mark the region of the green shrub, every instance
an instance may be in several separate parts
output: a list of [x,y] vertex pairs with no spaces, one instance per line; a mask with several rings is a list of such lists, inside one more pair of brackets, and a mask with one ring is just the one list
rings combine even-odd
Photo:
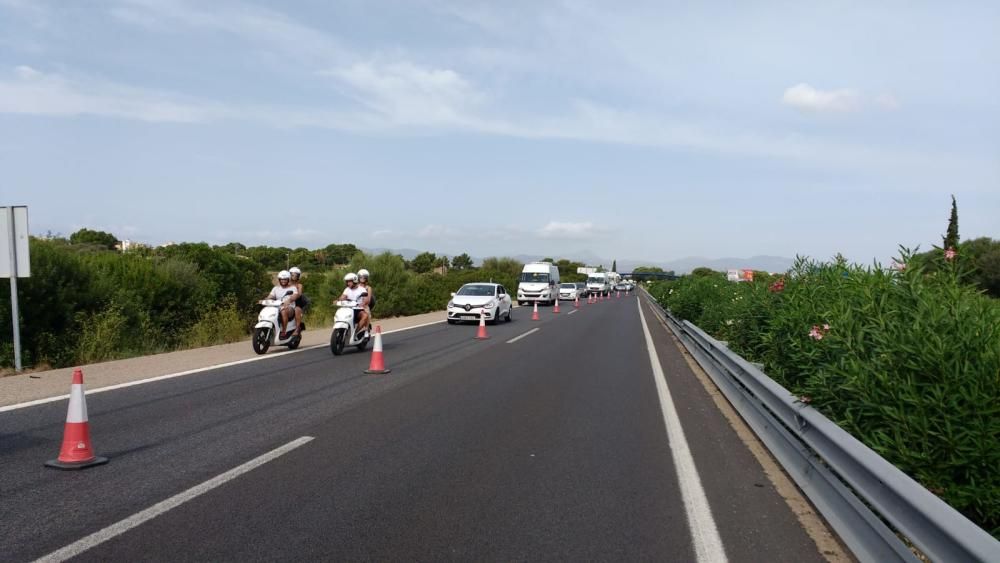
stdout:
[[86,364],[115,359],[123,356],[127,345],[126,336],[128,321],[127,317],[123,314],[121,306],[117,304],[112,304],[102,311],[90,314],[80,313],[78,323],[80,327],[75,356],[77,364]]
[[190,348],[237,342],[245,338],[249,331],[249,326],[244,316],[238,311],[235,300],[231,299],[224,303],[207,311],[202,318],[186,331],[183,343],[184,346]]
[[[959,266],[943,259],[933,273],[922,268],[919,261],[900,269],[868,268],[847,265],[843,260],[823,264],[800,259],[778,287],[769,279],[746,283],[715,284],[690,276],[674,282],[655,284],[650,292],[676,314],[694,322],[752,361],[762,362],[768,375],[815,407],[868,446],[996,536],[1000,537],[1000,412],[1000,302],[987,298],[962,281],[968,277]],[[911,254],[904,250],[900,263],[907,264]]]

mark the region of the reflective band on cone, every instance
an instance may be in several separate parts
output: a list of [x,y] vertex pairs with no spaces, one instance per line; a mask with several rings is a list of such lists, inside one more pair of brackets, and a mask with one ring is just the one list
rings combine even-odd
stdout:
[[79,469],[107,463],[108,459],[94,454],[90,439],[89,422],[86,405],[82,371],[77,367],[73,374],[70,397],[61,450],[58,459],[47,461],[44,466],[60,469]]
[[375,337],[369,369],[365,370],[365,374],[386,374],[391,372],[391,370],[385,368],[383,353],[383,349],[381,337],[381,329],[380,325],[376,325],[375,330]]
[[474,339],[488,339],[489,337],[486,330],[485,317],[486,314],[485,309],[481,312],[478,332]]

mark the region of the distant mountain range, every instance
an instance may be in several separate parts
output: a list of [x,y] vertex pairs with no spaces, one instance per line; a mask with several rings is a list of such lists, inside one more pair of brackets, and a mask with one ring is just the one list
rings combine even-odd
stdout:
[[[639,266],[657,267],[680,274],[686,274],[698,267],[706,267],[720,271],[731,269],[751,269],[776,273],[784,272],[792,267],[794,259],[785,257],[761,255],[747,258],[725,258],[687,257],[665,262],[628,259],[618,259],[618,272],[628,272]],[[558,259],[563,258],[593,266],[602,265],[609,269],[614,259],[601,257],[587,251],[573,253],[551,257]],[[369,253],[377,254],[385,252],[402,255],[405,259],[410,260],[424,251],[412,249],[397,249],[374,248],[362,250]],[[518,254],[510,257],[525,263],[540,260],[550,256]],[[483,257],[473,257],[474,263],[481,263]]]

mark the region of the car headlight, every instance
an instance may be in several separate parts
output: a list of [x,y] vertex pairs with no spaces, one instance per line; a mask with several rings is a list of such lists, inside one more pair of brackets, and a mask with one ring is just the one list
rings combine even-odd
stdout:
[[491,309],[496,306],[496,301],[492,300],[482,306],[486,309]]
[[453,301],[449,301],[447,305],[447,308],[453,308],[454,306],[454,305]]

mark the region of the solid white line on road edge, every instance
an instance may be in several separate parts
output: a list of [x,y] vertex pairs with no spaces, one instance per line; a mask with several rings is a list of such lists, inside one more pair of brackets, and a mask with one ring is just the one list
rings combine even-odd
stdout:
[[726,563],[727,557],[698,473],[665,378],[655,347],[642,310],[641,302],[639,302],[639,311],[666,428],[672,456],[676,469],[696,556],[698,562]]
[[50,554],[36,560],[36,563],[53,563],[65,561],[120,535],[189,501],[293,450],[313,440],[311,436],[304,436],[235,468],[150,507],[125,519],[100,530]]
[[[292,350],[276,354],[259,356],[169,374],[87,390],[85,394],[90,395],[179,377],[268,359],[284,357],[296,353],[328,346],[327,344],[321,344]],[[68,399],[70,395],[66,394],[0,407],[0,413],[16,410],[57,401]],[[383,333],[384,335],[397,333],[442,323],[443,320],[388,331]]]
[[510,344],[515,342],[532,334],[539,331],[541,328],[533,328],[525,333],[507,341],[506,343]]

